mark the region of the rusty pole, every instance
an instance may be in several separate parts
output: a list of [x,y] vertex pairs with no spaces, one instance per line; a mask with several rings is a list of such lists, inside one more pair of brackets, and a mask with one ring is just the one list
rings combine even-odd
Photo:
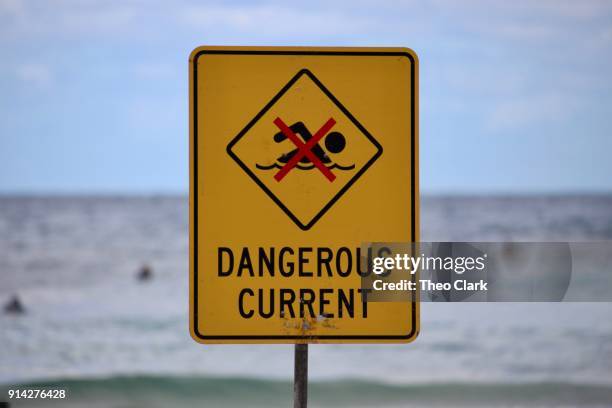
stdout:
[[308,375],[308,344],[296,344],[295,347],[294,370],[294,408],[307,408]]

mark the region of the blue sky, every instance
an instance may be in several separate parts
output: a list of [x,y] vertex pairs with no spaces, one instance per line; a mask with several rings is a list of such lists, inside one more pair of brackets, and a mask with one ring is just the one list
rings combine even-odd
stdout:
[[419,54],[421,66],[421,191],[445,193],[612,191],[612,1],[415,1],[359,0],[294,2],[282,1],[209,2],[124,0],[120,1],[77,0],[37,1],[0,0],[0,192],[51,193],[130,193],[187,192],[188,180],[188,115],[187,58],[196,45],[316,45],[409,46]]

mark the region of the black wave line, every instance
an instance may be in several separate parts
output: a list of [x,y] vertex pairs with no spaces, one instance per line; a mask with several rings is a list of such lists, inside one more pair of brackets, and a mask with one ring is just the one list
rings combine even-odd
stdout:
[[[344,171],[351,170],[355,168],[355,164],[347,166],[343,166],[335,163],[330,166],[326,166],[329,170],[336,169],[342,170]],[[270,165],[264,165],[256,164],[257,169],[265,170],[269,170],[275,168],[280,169],[283,167],[276,162]],[[310,170],[316,167],[313,165],[307,165],[305,166],[298,163],[295,167],[299,168],[301,170]]]
[[276,167],[276,168],[280,169],[281,167],[276,164],[278,163],[274,163],[272,164],[267,166],[258,164],[256,164],[256,168],[263,170],[268,170],[272,169]]

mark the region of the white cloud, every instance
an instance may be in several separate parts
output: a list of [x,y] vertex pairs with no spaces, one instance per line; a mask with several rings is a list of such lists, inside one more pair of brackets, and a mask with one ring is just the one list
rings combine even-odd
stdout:
[[144,80],[158,80],[167,78],[176,75],[176,71],[171,65],[167,63],[157,62],[141,62],[134,65],[131,70],[136,78]]
[[38,63],[28,63],[24,64],[21,64],[15,67],[15,74],[17,78],[26,83],[35,85],[40,86],[46,86],[50,84],[53,80],[51,69],[47,65]]
[[19,40],[30,37],[42,37],[62,35],[102,34],[114,35],[123,30],[133,28],[141,5],[134,1],[115,2],[93,1],[58,0],[51,2],[41,2],[18,0],[0,0],[0,15],[4,21],[0,28],[0,35],[6,37]]
[[93,2],[87,3],[67,2],[71,4],[58,16],[57,23],[62,27],[67,30],[75,32],[102,32],[112,34],[114,30],[127,28],[131,24],[136,23],[138,13],[136,7],[128,2],[112,3],[101,3]]
[[142,141],[146,141],[175,140],[177,136],[176,132],[185,122],[184,110],[186,107],[186,102],[173,99],[166,100],[141,98],[138,98],[124,101],[123,116],[122,122],[126,124],[126,128],[131,139]]
[[306,37],[316,37],[333,35],[354,34],[375,28],[377,23],[375,19],[353,14],[349,11],[343,13],[333,10],[327,10],[319,9],[315,11],[303,8],[291,8],[284,5],[267,5],[259,6],[255,5],[229,6],[194,5],[185,7],[178,13],[180,21],[188,24],[193,27],[199,27],[207,29],[237,30],[243,33],[251,33],[257,35],[270,35],[282,40],[282,36],[291,35]]
[[581,105],[580,102],[566,94],[560,93],[532,93],[513,97],[497,103],[492,108],[491,113],[487,121],[487,128],[494,131],[503,130],[510,130],[524,127],[530,125],[535,125],[544,131],[543,124],[556,123],[562,123],[565,121],[574,119],[575,114]]
[[22,15],[24,12],[24,2],[21,0],[0,0],[0,17],[5,16],[9,16],[13,17]]

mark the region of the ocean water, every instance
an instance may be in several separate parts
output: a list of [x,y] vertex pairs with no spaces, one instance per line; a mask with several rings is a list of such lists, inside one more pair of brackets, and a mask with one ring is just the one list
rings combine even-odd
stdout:
[[[23,316],[0,314],[0,401],[7,399],[7,389],[19,386],[67,388],[70,397],[62,401],[13,401],[14,406],[163,407],[290,406],[292,396],[293,346],[201,346],[192,341],[188,332],[188,206],[186,197],[5,197],[0,198],[0,305],[17,292],[27,309]],[[313,407],[354,406],[398,407],[423,406],[612,406],[612,303],[422,303],[420,337],[410,345],[312,345],[310,349],[310,402]],[[424,197],[421,206],[421,228],[423,241],[600,241],[612,239],[612,196],[558,196],[550,197]],[[152,266],[155,279],[141,284],[134,276],[143,262]]]

